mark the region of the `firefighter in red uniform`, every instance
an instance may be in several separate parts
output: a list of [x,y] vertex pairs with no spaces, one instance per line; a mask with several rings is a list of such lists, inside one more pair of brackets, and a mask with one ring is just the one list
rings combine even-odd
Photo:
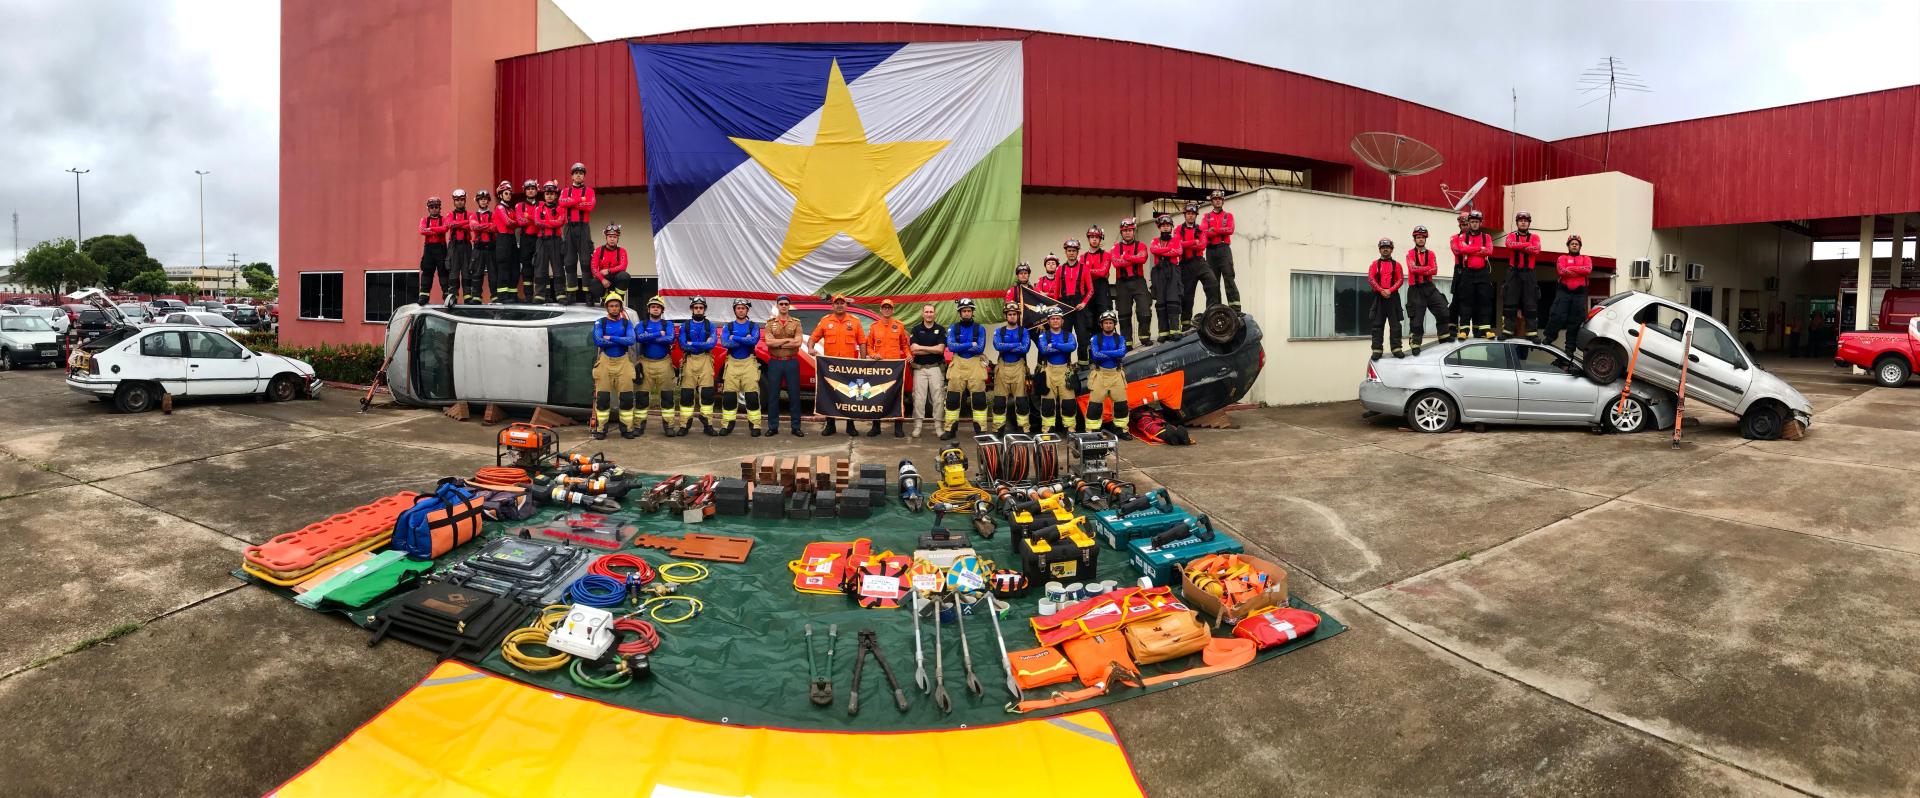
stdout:
[[1379,257],[1371,263],[1368,272],[1368,283],[1373,292],[1369,306],[1369,321],[1372,351],[1370,360],[1379,360],[1382,355],[1382,327],[1391,323],[1391,353],[1397,359],[1405,356],[1401,348],[1402,332],[1402,306],[1398,291],[1405,281],[1402,265],[1393,259],[1394,243],[1389,239],[1383,238],[1378,241]]
[[628,254],[620,245],[621,227],[616,223],[610,223],[603,229],[603,244],[595,249],[590,264],[592,277],[599,283],[603,295],[610,290],[618,290],[623,297],[627,295],[630,278],[628,274]]
[[470,275],[469,302],[476,303],[483,301],[487,295],[482,283],[487,280],[493,264],[495,235],[494,214],[490,192],[484,189],[476,192],[474,217],[470,225],[473,237],[473,252],[469,268]]
[[1428,248],[1429,231],[1423,224],[1412,229],[1414,246],[1408,253],[1406,267],[1408,282],[1407,310],[1411,333],[1411,353],[1416,356],[1421,353],[1424,330],[1424,317],[1430,312],[1435,321],[1436,339],[1441,342],[1451,340],[1453,333],[1446,301],[1434,283],[1437,272],[1437,254]]
[[1207,299],[1200,311],[1219,303],[1220,282],[1209,266],[1205,255],[1206,235],[1197,222],[1198,206],[1190,201],[1183,207],[1184,220],[1175,231],[1174,238],[1181,245],[1181,258],[1179,266],[1182,284],[1181,289],[1182,303],[1179,316],[1181,333],[1191,329],[1194,305],[1198,297],[1199,289],[1204,288]]
[[[1183,250],[1182,244],[1174,236],[1174,226],[1170,217],[1164,213],[1156,215],[1155,222],[1160,234],[1148,247],[1154,258],[1151,276],[1151,288],[1160,329],[1159,342],[1174,341],[1179,335],[1182,300],[1182,283],[1181,262]],[[1151,332],[1143,325],[1140,336],[1144,339]]]
[[1451,239],[1450,245],[1457,259],[1456,277],[1454,283],[1455,298],[1460,304],[1460,311],[1456,318],[1456,330],[1470,336],[1493,339],[1493,289],[1488,258],[1492,253],[1492,236],[1482,230],[1483,214],[1477,210],[1469,213],[1467,230]]
[[474,214],[466,206],[466,192],[462,189],[455,189],[451,194],[453,209],[447,216],[447,232],[449,243],[449,264],[448,275],[457,289],[450,291],[442,286],[447,305],[452,305],[462,301],[471,302],[471,296],[475,290],[467,281],[473,255],[472,243]]
[[438,276],[443,294],[451,296],[453,292],[448,273],[448,248],[446,242],[447,227],[445,219],[441,214],[441,200],[437,197],[430,197],[426,202],[427,214],[420,219],[419,230],[424,242],[419,267],[419,284],[418,303],[424,305],[430,301],[435,277]]
[[492,290],[491,303],[513,302],[517,295],[519,280],[519,268],[518,235],[520,226],[512,183],[503,180],[496,187],[495,207],[492,216],[492,225],[494,232],[494,245],[491,275]]
[[1566,244],[1568,254],[1558,257],[1556,271],[1560,286],[1547,317],[1544,333],[1544,343],[1552,345],[1561,329],[1566,329],[1565,351],[1572,352],[1577,345],[1577,333],[1586,320],[1589,302],[1587,282],[1593,267],[1591,259],[1581,253],[1582,241],[1578,235],[1569,235]]
[[1086,232],[1087,250],[1082,256],[1082,261],[1087,264],[1092,280],[1092,290],[1086,314],[1089,319],[1096,319],[1112,308],[1110,277],[1112,261],[1112,252],[1104,248],[1104,231],[1097,225],[1091,225]]
[[589,231],[590,215],[596,204],[595,194],[592,188],[585,185],[586,167],[580,162],[571,166],[571,184],[559,193],[558,203],[565,216],[565,223],[561,230],[560,269],[565,281],[567,293],[564,301],[579,304],[589,304],[594,294],[589,281],[590,257],[594,247]]
[[519,285],[518,298],[523,302],[532,302],[542,291],[536,275],[537,253],[537,229],[535,223],[537,209],[541,202],[540,185],[536,180],[527,180],[523,182],[520,200],[513,208],[514,218],[518,226],[516,233],[517,244]]
[[1236,310],[1241,308],[1240,297],[1235,276],[1231,245],[1232,236],[1235,230],[1233,214],[1224,210],[1225,191],[1215,189],[1210,195],[1212,210],[1203,216],[1201,224],[1206,240],[1206,255],[1210,268],[1217,279],[1221,281],[1229,306]]
[[1020,261],[1016,267],[1016,282],[1008,288],[1005,297],[1005,302],[1018,308],[1021,304],[1021,287],[1033,287],[1031,281],[1031,270],[1029,264],[1025,261]]
[[[1449,306],[1450,317],[1454,323],[1454,340],[1464,340],[1470,332],[1464,323],[1465,317],[1462,301],[1464,294],[1459,290],[1460,255],[1454,254],[1453,268],[1450,274],[1450,282],[1453,288]],[[1468,217],[1466,212],[1460,212],[1456,219],[1458,235],[1465,235],[1467,231]]]
[[1058,272],[1060,261],[1056,255],[1049,253],[1043,261],[1043,275],[1035,282],[1035,289],[1050,298],[1058,299],[1060,288]]
[[[1136,223],[1133,217],[1122,218],[1119,224],[1120,240],[1112,251],[1112,269],[1115,281],[1113,294],[1120,327],[1124,336],[1141,348],[1151,346],[1152,299],[1146,281],[1148,252],[1147,244],[1136,239]],[[1137,318],[1138,336],[1134,336]]]
[[1087,307],[1091,299],[1093,283],[1089,265],[1079,258],[1080,242],[1076,239],[1069,238],[1062,243],[1066,261],[1061,264],[1057,272],[1059,294],[1054,294],[1066,308],[1065,326],[1074,331],[1079,344],[1080,363],[1084,363],[1092,325]]
[[561,231],[566,219],[566,212],[558,204],[559,189],[555,182],[548,181],[541,186],[542,201],[534,210],[534,224],[536,239],[535,279],[536,293],[533,301],[540,303],[566,301],[561,274]]
[[1541,248],[1540,237],[1530,231],[1531,217],[1529,212],[1522,211],[1516,214],[1516,230],[1508,234],[1506,246],[1511,252],[1509,273],[1502,289],[1504,316],[1502,339],[1512,337],[1517,325],[1516,313],[1522,314],[1526,320],[1528,341],[1540,341],[1541,318],[1537,311],[1537,298],[1538,290],[1534,276],[1536,260]]

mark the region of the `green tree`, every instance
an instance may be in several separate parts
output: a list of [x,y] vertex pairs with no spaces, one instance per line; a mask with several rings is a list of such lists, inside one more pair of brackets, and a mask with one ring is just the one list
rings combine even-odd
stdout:
[[247,265],[243,270],[243,276],[251,290],[259,292],[266,292],[271,290],[276,283],[276,279],[269,264],[259,262]]
[[152,295],[169,293],[170,285],[163,270],[156,269],[142,272],[126,283],[123,289],[139,294]]
[[177,282],[169,284],[168,289],[169,293],[190,297],[198,295],[198,288],[193,282]]
[[51,293],[65,293],[78,287],[98,285],[104,277],[106,271],[77,247],[72,239],[62,238],[38,243],[21,257],[13,272],[14,278],[23,284],[46,289]]
[[98,235],[87,239],[81,244],[81,251],[106,270],[103,283],[110,289],[120,290],[141,273],[161,269],[161,264],[150,256],[144,244],[133,234]]

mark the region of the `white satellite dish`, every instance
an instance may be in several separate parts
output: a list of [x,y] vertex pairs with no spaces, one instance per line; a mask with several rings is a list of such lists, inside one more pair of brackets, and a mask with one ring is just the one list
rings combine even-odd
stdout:
[[1446,184],[1442,183],[1440,187],[1444,197],[1453,211],[1458,212],[1470,207],[1472,199],[1487,185],[1488,177],[1482,177],[1467,190],[1456,198],[1453,192],[1449,191]]
[[1397,201],[1397,176],[1422,174],[1442,166],[1443,158],[1434,148],[1422,142],[1400,134],[1387,132],[1361,132],[1350,139],[1350,149],[1369,166],[1387,174],[1390,180],[1390,201]]

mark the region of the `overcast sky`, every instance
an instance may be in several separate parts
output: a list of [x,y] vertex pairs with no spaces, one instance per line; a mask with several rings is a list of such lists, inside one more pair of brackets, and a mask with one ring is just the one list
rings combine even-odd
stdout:
[[[1549,140],[1600,130],[1604,105],[1581,107],[1578,74],[1607,55],[1618,57],[1656,91],[1624,96],[1615,109],[1615,127],[1670,121],[1920,83],[1920,0],[1741,1],[1737,2],[1546,0],[1495,2],[1413,0],[1130,2],[1075,0],[857,0],[812,4],[744,0],[722,3],[636,3],[629,0],[559,0],[590,36],[602,39],[699,27],[780,21],[897,20],[1010,26],[1136,40],[1222,55],[1365,87],[1505,127],[1513,117],[1509,89],[1519,92],[1519,131]],[[277,262],[278,4],[267,0],[0,0],[0,169],[0,263],[11,262],[13,245],[7,214],[18,212],[22,249],[42,239],[74,235],[72,166],[93,170],[81,178],[85,233],[134,232],[165,265],[192,265],[200,260],[195,170],[211,170],[206,186],[207,261]]]

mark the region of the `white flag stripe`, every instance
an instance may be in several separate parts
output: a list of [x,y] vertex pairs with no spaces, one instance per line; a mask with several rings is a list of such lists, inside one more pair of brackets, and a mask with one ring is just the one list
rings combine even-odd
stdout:
[[[904,228],[941,198],[997,146],[1020,127],[1023,108],[1022,56],[1019,41],[908,44],[847,87],[871,143],[938,140],[951,143],[888,193],[887,203],[896,228]],[[869,255],[867,248],[839,234],[779,275],[773,274],[795,197],[756,162],[748,160],[715,183],[655,236],[663,289],[734,290],[811,296],[846,269]],[[820,119],[818,109],[777,139],[784,143],[811,144]],[[685,301],[669,298],[670,306],[684,308]]]

